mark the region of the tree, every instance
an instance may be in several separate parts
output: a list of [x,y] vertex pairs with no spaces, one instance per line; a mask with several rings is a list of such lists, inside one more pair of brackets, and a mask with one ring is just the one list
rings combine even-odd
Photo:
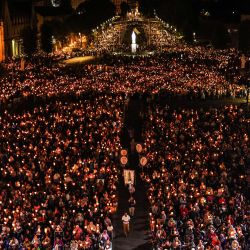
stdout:
[[53,48],[52,43],[52,38],[53,32],[52,34],[52,29],[48,23],[44,23],[42,26],[41,31],[41,47],[44,52],[51,53]]
[[175,26],[178,30],[182,31],[184,33],[184,37],[187,33],[189,38],[190,38],[190,30],[192,34],[197,28],[199,24],[197,11],[196,11],[194,7],[193,0],[158,0],[157,4],[155,6],[157,14],[163,19]]
[[229,41],[229,36],[226,27],[222,23],[218,23],[215,28],[214,33],[212,39],[212,43],[214,47],[218,49],[222,49],[226,48]]
[[111,0],[86,0],[86,1],[79,5],[78,10],[79,12],[83,13],[84,27],[85,29],[90,30],[96,27],[97,26],[101,23],[107,20],[115,15],[115,7]]
[[193,33],[194,33],[190,25],[188,24],[186,24],[182,29],[183,35],[186,42],[191,44],[192,42],[193,44],[194,36],[193,38]]
[[68,28],[65,22],[64,21],[56,20],[58,19],[54,19],[52,20],[47,22],[47,25],[50,27],[52,34],[55,38],[57,40],[63,41],[67,35],[68,33],[68,29],[66,28]]
[[240,25],[239,30],[239,48],[242,52],[246,52],[250,51],[250,22],[248,19],[247,21],[243,21]]
[[154,14],[155,2],[158,2],[154,0],[140,0],[138,1],[139,3],[139,10],[143,15],[151,17]]
[[66,19],[64,23],[64,27],[68,32],[81,33],[86,33],[85,31],[84,16],[82,15],[77,14],[73,14]]
[[121,16],[124,17],[125,17],[130,10],[130,8],[127,2],[123,1],[122,1],[120,6],[121,10]]
[[36,51],[37,47],[37,33],[35,28],[27,27],[23,29],[22,33],[23,41],[23,45],[24,53],[30,56]]

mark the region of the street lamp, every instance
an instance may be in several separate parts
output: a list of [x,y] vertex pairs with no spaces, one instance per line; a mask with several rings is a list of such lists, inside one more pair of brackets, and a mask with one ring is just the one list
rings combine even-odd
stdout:
[[82,35],[79,31],[80,44],[80,48],[82,48]]

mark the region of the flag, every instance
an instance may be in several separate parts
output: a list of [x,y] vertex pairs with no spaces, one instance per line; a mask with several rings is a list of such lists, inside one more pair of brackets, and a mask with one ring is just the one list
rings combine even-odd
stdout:
[[136,28],[133,29],[133,30],[136,34],[137,35],[141,34],[140,33],[140,31]]
[[22,70],[22,72],[25,68],[25,59],[23,58],[21,58],[20,66],[20,70]]

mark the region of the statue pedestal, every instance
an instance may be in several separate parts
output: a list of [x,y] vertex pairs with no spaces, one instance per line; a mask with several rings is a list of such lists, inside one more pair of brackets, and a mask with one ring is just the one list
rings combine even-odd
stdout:
[[137,48],[137,44],[136,43],[132,43],[131,46],[131,51],[132,53],[136,53]]

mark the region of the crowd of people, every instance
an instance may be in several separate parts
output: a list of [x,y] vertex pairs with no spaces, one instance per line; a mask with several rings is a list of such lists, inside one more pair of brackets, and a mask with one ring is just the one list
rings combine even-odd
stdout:
[[[110,250],[112,246],[113,231],[112,218],[118,206],[117,185],[121,170],[118,155],[121,149],[120,137],[124,118],[124,109],[129,97],[137,93],[153,96],[161,93],[174,97],[198,98],[245,97],[247,88],[236,83],[239,77],[237,53],[233,52],[206,50],[184,46],[161,54],[147,57],[130,58],[106,56],[101,64],[81,66],[76,69],[58,63],[66,56],[59,53],[55,55],[36,55],[26,60],[24,69],[18,60],[5,61],[4,66],[6,73],[0,80],[0,139],[1,143],[0,152],[1,169],[0,174],[0,249],[101,249]],[[198,110],[185,109],[178,111],[152,101],[144,126],[145,149],[148,163],[144,168],[142,178],[148,186],[148,196],[151,203],[150,226],[155,246],[159,249],[177,249],[181,247],[204,249],[246,249],[248,237],[246,185],[245,167],[250,164],[249,155],[249,120],[240,108],[233,106],[220,109]],[[23,109],[22,100],[30,98],[44,98],[44,103]],[[136,202],[132,193],[129,202],[129,215],[134,216]],[[14,112],[7,104],[16,99],[21,112]],[[60,97],[71,95],[75,97],[69,100]],[[130,231],[127,224],[124,232]]]
[[114,93],[123,93],[130,95],[136,92],[153,94],[164,93],[168,95],[194,98],[199,98],[242,97],[246,97],[246,87],[237,84],[239,79],[239,59],[234,51],[221,51],[207,50],[205,54],[203,49],[184,47],[181,49],[177,47],[174,51],[173,47],[171,52],[166,52],[160,55],[155,55],[147,57],[133,58],[116,57],[104,59],[106,66],[100,65],[89,65],[81,67],[77,73],[59,63],[65,57],[64,53],[51,56],[38,55],[29,60],[25,60],[25,68],[20,69],[20,61],[10,61],[5,64],[8,74],[0,80],[1,85],[0,98],[2,104],[7,102],[12,99],[22,97],[32,96],[39,97],[49,97],[74,93],[78,95],[90,90],[102,92],[107,91]]
[[0,180],[0,221],[1,225],[0,242],[0,249],[100,249],[111,250],[112,228],[112,215],[116,212],[118,199],[117,194],[117,185],[119,173],[117,158],[121,146],[119,136],[122,125],[123,113],[123,99],[119,96],[94,94],[86,99],[80,100],[76,103],[63,103],[58,101],[18,114],[12,114],[6,111],[0,118],[0,134],[1,146],[0,157],[1,163]]
[[142,177],[148,188],[147,194],[151,206],[149,217],[153,243],[156,249],[195,249],[199,250],[206,249],[249,249],[249,229],[248,212],[249,206],[248,197],[247,169],[250,165],[250,149],[249,145],[250,121],[243,109],[236,106],[229,106],[221,108],[212,108],[195,110],[190,108],[176,110],[162,103],[152,103],[145,121],[145,126],[143,134],[145,139],[144,146],[144,153],[148,163],[143,168]]

